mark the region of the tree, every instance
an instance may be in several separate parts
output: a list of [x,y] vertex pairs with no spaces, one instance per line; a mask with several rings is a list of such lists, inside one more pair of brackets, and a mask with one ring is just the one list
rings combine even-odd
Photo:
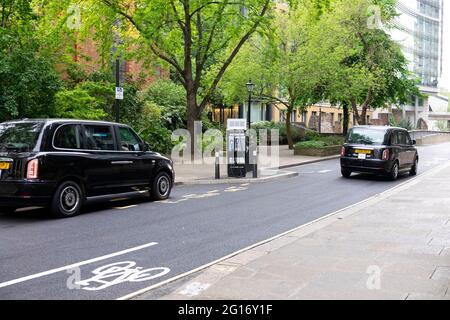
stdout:
[[292,137],[291,116],[295,109],[303,109],[322,99],[322,91],[320,81],[320,72],[315,63],[318,52],[312,51],[309,44],[311,26],[316,23],[317,11],[322,1],[302,0],[295,6],[289,7],[288,12],[280,11],[276,13],[271,33],[265,37],[256,36],[247,44],[226,75],[221,87],[224,91],[228,101],[239,100],[244,102],[246,93],[244,84],[250,77],[256,82],[259,97],[269,103],[275,103],[283,105],[286,109],[286,133],[289,146],[293,150],[294,144]]
[[[92,33],[94,27],[99,40],[112,44],[111,32],[116,32],[124,43],[123,52],[129,52],[134,49],[139,56],[148,51],[172,68],[177,78],[184,88],[186,97],[188,129],[193,133],[194,129],[194,121],[199,120],[224,73],[230,65],[242,47],[254,33],[264,27],[268,20],[273,0],[224,0],[220,1],[202,0],[134,0],[130,1],[108,0],[85,0],[72,2],[81,4],[84,33]],[[111,46],[105,44],[105,53],[109,55]]]
[[415,77],[408,71],[408,62],[401,51],[400,46],[392,40],[383,28],[373,26],[368,22],[371,17],[370,12],[373,5],[377,5],[380,11],[380,18],[386,29],[395,17],[395,0],[359,0],[350,2],[342,0],[334,0],[330,12],[325,14],[318,25],[314,43],[319,50],[327,53],[319,64],[326,72],[326,95],[329,100],[351,106],[355,118],[359,124],[366,125],[366,115],[369,108],[375,109],[385,107],[390,104],[405,103],[411,94],[420,95]]
[[13,118],[36,117],[49,117],[54,115],[54,96],[61,87],[61,82],[54,68],[52,57],[46,56],[40,52],[41,47],[35,32],[35,25],[37,17],[33,12],[29,0],[1,0],[0,5],[0,121],[8,120]]

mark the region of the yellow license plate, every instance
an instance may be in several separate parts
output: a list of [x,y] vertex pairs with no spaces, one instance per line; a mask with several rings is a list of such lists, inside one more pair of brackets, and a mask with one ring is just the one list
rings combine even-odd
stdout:
[[372,150],[365,150],[361,149],[357,149],[356,148],[355,153],[359,154],[363,154],[370,155],[372,152]]
[[4,162],[0,163],[0,170],[9,170],[10,166],[10,163],[2,163]]

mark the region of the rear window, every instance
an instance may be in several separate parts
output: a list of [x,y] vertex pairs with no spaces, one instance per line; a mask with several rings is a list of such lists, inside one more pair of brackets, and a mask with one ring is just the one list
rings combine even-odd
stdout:
[[29,122],[25,123],[4,123],[0,124],[0,152],[27,152],[32,151],[35,147],[41,131],[44,125],[43,122]]
[[83,149],[83,140],[80,127],[81,126],[73,124],[75,125],[63,125],[56,130],[54,140],[54,145],[56,148],[67,149]]
[[382,145],[385,139],[386,131],[382,130],[373,129],[367,128],[354,128],[349,131],[347,137],[346,142],[352,144],[375,145]]

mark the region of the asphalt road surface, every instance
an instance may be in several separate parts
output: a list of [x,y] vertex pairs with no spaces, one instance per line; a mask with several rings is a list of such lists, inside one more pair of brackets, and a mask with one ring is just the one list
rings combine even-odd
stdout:
[[[184,186],[176,187],[169,201],[152,203],[140,198],[90,205],[82,215],[71,219],[55,220],[49,218],[44,209],[31,210],[10,215],[0,215],[0,299],[115,299],[186,272],[253,244],[287,231],[382,192],[410,179],[409,175],[402,176],[397,182],[370,176],[355,175],[350,179],[341,178],[338,159],[287,169],[299,172],[299,177],[254,185],[228,185]],[[420,157],[419,174],[424,172],[450,159],[450,143],[419,148]]]

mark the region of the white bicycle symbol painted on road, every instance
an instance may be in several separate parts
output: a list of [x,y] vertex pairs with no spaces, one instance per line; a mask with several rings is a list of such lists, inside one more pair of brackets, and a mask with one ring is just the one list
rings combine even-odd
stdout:
[[80,272],[79,268],[68,270],[68,272],[73,274],[67,281],[67,287],[70,289],[81,289],[91,291],[96,291],[105,289],[112,286],[127,282],[140,282],[149,281],[163,276],[169,273],[170,269],[165,267],[161,267],[145,269],[141,267],[135,267],[136,263],[132,261],[125,261],[102,266],[91,272],[95,275],[87,280],[80,280]]

